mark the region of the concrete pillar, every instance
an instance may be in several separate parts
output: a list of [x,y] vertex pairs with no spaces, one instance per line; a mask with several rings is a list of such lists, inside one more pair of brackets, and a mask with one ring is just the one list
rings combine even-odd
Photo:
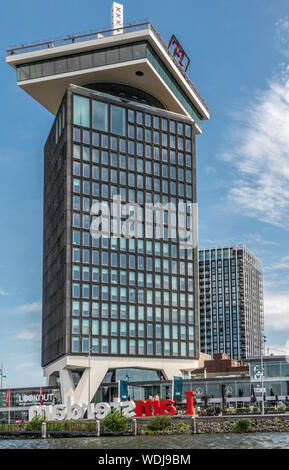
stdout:
[[95,426],[96,434],[97,437],[100,437],[100,420],[96,420]]
[[[97,364],[92,363],[90,368],[85,369],[81,378],[73,394],[73,399],[74,403],[88,403],[88,397],[90,397],[90,402],[91,402],[103,379],[108,369],[107,365]],[[88,393],[89,383],[90,385],[90,393]]]
[[70,396],[72,400],[72,404],[77,403],[73,400],[74,392],[75,388],[71,370],[62,368],[64,369],[59,371],[61,387],[61,392],[62,402],[65,403],[66,397]]
[[47,437],[47,426],[46,422],[43,422],[41,425],[41,434],[43,439],[46,439]]
[[51,387],[55,387],[57,384],[57,378],[55,374],[53,374],[48,377],[47,376],[46,382],[47,386]]
[[197,434],[197,427],[196,420],[195,416],[193,416],[191,417],[192,423],[192,432],[193,434]]
[[137,436],[137,421],[138,420],[134,419],[132,421],[132,431],[134,436]]
[[162,371],[164,375],[167,380],[173,380],[173,379],[175,376],[178,377],[180,376],[180,369],[174,368],[169,366],[162,368]]

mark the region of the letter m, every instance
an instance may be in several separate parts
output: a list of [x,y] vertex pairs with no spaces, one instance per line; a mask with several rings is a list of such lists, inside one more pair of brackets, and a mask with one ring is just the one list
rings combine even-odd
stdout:
[[136,417],[142,417],[143,415],[143,410],[144,412],[146,417],[152,416],[152,411],[153,401],[149,400],[150,401],[138,401],[136,404]]
[[50,411],[51,407],[49,406],[33,406],[29,407],[29,421],[32,421],[34,417],[40,416],[45,417],[48,419],[50,418]]

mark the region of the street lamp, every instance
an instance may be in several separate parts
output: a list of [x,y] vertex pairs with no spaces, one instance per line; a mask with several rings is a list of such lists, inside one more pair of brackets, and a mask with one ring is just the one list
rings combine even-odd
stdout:
[[90,370],[91,366],[90,362],[92,349],[91,344],[91,335],[89,335],[89,345],[88,362],[89,369],[88,373],[89,371],[88,382],[88,404],[90,404]]
[[[263,346],[261,343],[261,373],[262,371],[261,380],[262,399],[261,408],[262,411],[261,412],[263,416],[265,414],[264,405],[264,370],[263,351]],[[264,344],[264,353],[265,351],[266,336],[262,336],[262,341]]]

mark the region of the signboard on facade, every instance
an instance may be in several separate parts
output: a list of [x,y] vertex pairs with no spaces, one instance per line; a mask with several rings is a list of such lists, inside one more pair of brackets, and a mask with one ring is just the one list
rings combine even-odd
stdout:
[[45,405],[52,404],[54,403],[54,394],[52,393],[43,393],[43,389],[40,393],[29,393],[31,394],[23,393],[18,395],[18,402],[19,406]]
[[253,372],[253,376],[254,380],[261,380],[264,375],[264,370],[261,366],[257,365],[255,367],[254,365]]
[[181,377],[174,377],[174,384],[173,388],[174,392],[174,398],[181,398],[183,394],[183,378]]

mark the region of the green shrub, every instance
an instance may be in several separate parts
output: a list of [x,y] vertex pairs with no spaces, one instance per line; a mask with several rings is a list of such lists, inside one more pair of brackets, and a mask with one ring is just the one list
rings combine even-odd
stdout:
[[104,419],[101,424],[102,424],[102,428],[106,431],[111,432],[118,432],[125,431],[129,430],[129,429],[131,425],[131,419],[122,415],[122,414],[119,409],[114,408]]
[[238,421],[233,428],[232,431],[238,433],[245,433],[249,431],[252,425],[252,423],[250,419],[242,419]]
[[26,431],[30,431],[37,432],[41,431],[41,427],[42,423],[47,421],[46,417],[40,416],[35,416],[31,421],[25,424],[24,430]]
[[154,435],[154,432],[148,429],[143,429],[142,432],[144,435]]
[[185,430],[190,428],[190,425],[185,423],[183,422],[185,421],[181,421],[175,425],[180,429]]
[[157,416],[153,418],[152,417],[147,427],[148,429],[152,431],[161,431],[166,430],[170,427],[172,423],[172,419],[168,416],[164,415],[165,416]]

